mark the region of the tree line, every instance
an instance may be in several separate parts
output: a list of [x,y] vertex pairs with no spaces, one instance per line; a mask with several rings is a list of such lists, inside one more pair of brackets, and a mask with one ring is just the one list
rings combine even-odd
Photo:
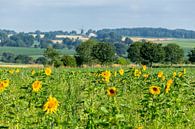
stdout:
[[195,48],[191,50],[188,54],[188,61],[184,60],[184,52],[182,48],[176,44],[167,44],[166,46],[162,46],[162,44],[160,44],[149,42],[143,41],[145,42],[137,42],[130,44],[127,50],[128,55],[127,57],[121,56],[116,52],[116,48],[113,44],[105,42],[101,42],[96,40],[90,40],[83,42],[77,46],[75,55],[63,55],[57,51],[57,50],[51,47],[48,47],[44,52],[44,56],[38,58],[34,60],[33,58],[26,55],[15,55],[12,53],[3,53],[2,56],[1,61],[5,62],[30,64],[34,63],[48,65],[52,65],[56,67],[65,66],[73,66],[71,67],[79,66],[84,64],[89,65],[100,64],[105,65],[114,63],[119,64],[126,65],[130,63],[131,62],[137,64],[144,64],[150,66],[151,66],[155,63],[168,64],[173,65],[171,64],[186,63],[194,63],[195,61]]

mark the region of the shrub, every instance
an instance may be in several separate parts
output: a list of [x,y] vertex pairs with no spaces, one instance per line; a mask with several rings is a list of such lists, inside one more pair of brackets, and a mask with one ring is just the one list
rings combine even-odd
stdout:
[[73,56],[64,55],[61,60],[64,66],[69,66],[73,67],[77,66],[77,63],[75,57]]
[[129,60],[123,57],[119,57],[118,59],[117,57],[116,63],[119,64],[123,65],[127,65],[131,62]]

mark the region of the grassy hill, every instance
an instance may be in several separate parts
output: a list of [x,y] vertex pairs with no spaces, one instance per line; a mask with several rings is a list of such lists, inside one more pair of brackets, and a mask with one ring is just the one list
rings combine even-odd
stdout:
[[[33,48],[17,47],[0,47],[0,55],[1,57],[2,53],[7,52],[14,53],[15,55],[19,55],[19,54],[31,56],[31,57],[36,58],[42,56],[43,56],[44,50],[46,49],[37,48]],[[65,49],[62,49],[58,50],[60,53],[70,55],[72,55],[76,52],[73,50]]]

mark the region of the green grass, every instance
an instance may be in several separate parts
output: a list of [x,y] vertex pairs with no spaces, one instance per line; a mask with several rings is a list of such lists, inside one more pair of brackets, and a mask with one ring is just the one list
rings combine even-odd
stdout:
[[[10,74],[8,68],[0,69],[0,80],[9,79],[11,84],[0,93],[0,128],[42,128],[65,129],[112,129],[133,129],[143,125],[143,129],[159,129],[157,128],[166,129],[193,129],[195,126],[195,100],[194,96],[195,90],[195,69],[191,68],[187,68],[187,73],[181,77],[175,77],[169,93],[165,94],[164,89],[167,81],[171,78],[174,71],[178,73],[184,70],[181,68],[152,68],[142,72],[139,77],[134,77],[134,69],[124,68],[125,72],[123,76],[118,74],[119,68],[66,68],[52,69],[52,76],[46,76],[43,69],[35,69],[36,74],[32,76],[31,73],[31,69],[20,69],[19,73]],[[58,100],[59,104],[56,113],[51,114],[47,114],[43,111],[43,107],[50,95]],[[111,72],[110,82],[106,83],[102,80],[103,76],[96,76],[106,70],[110,70]],[[35,80],[39,80],[43,82],[40,91],[36,92],[32,92],[32,84]],[[149,88],[152,84],[160,87],[161,93],[158,95],[153,95],[149,93]],[[109,87],[114,87],[118,90],[114,96],[108,96],[107,91]],[[158,71],[163,71],[165,77],[164,81],[157,77]],[[149,74],[149,78],[145,79],[142,75]],[[116,76],[113,75],[117,72]]]
[[[37,58],[38,57],[43,56],[44,51],[45,49],[36,48],[32,48],[18,47],[0,47],[0,56],[3,54],[1,53],[8,52],[12,53],[16,55],[23,54],[21,55],[26,55]],[[69,55],[73,55],[75,52],[74,50],[64,49],[60,50],[62,49],[58,50],[60,53]]]
[[185,57],[187,58],[188,52],[190,52],[194,47],[195,49],[195,39],[176,39],[172,40],[166,41],[161,41],[158,43],[162,43],[164,46],[168,44],[173,43],[179,45],[182,49],[183,47]]

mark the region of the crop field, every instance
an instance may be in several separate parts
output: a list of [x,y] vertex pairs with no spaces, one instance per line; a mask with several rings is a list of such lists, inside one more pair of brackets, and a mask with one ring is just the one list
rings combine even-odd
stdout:
[[[1,53],[8,52],[12,53],[16,55],[23,54],[21,55],[26,55],[36,58],[43,56],[43,54],[45,49],[37,48],[33,48],[17,47],[0,47],[0,56],[3,54]],[[71,55],[75,53],[75,51],[73,50],[64,49],[60,49],[59,52],[63,54]]]
[[149,41],[156,43],[160,43],[164,45],[162,46],[168,45],[166,44],[171,44],[171,43],[179,45],[184,51],[184,54],[187,59],[188,52],[194,48],[195,48],[195,39],[187,39],[171,38],[149,38],[133,37],[129,37],[134,41],[139,41],[143,39]]
[[61,129],[117,129],[179,129],[191,129],[195,128],[195,69],[191,68],[147,68],[144,66],[141,67],[109,68],[65,68],[53,69],[48,67],[46,68],[0,68],[0,128],[19,129],[38,129],[42,128]]

